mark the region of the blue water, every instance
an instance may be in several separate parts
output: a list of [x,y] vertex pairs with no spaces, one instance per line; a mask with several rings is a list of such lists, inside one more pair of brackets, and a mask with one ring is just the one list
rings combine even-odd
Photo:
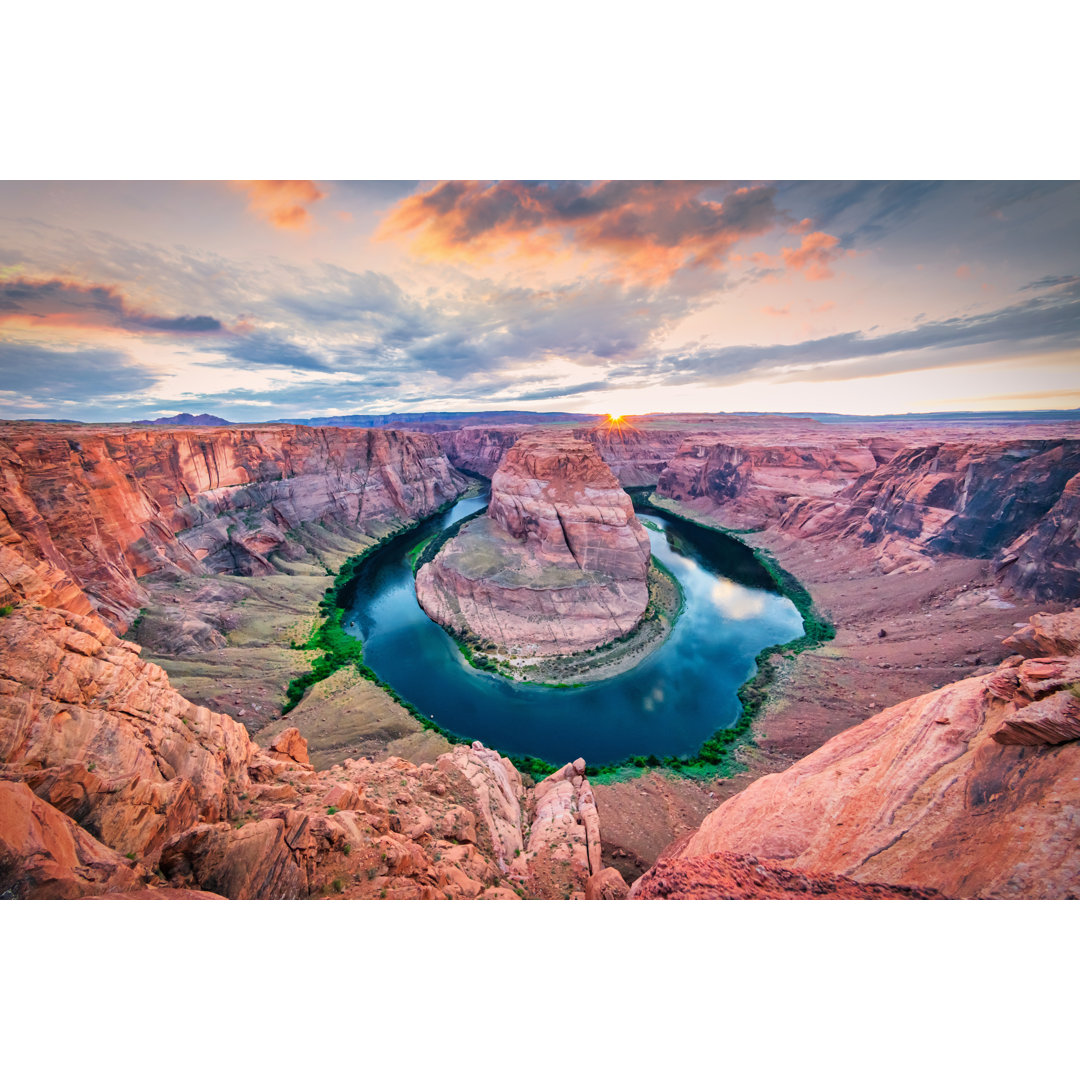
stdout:
[[[802,620],[791,602],[765,586],[769,580],[743,545],[688,524],[638,512],[639,519],[656,524],[662,531],[648,530],[653,553],[677,577],[685,593],[685,609],[666,642],[631,671],[576,689],[557,689],[521,684],[468,666],[453,640],[421,610],[417,601],[408,553],[424,533],[414,530],[374,554],[360,569],[344,626],[364,641],[365,662],[385,681],[444,728],[510,754],[529,754],[557,763],[582,757],[595,766],[637,755],[692,755],[711,733],[734,722],[740,710],[736,690],[752,674],[754,657],[762,648],[801,636]],[[487,504],[486,496],[462,500],[424,530],[432,535]]]

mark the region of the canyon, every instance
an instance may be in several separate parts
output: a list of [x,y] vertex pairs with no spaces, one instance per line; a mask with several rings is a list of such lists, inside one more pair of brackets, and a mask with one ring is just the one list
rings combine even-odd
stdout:
[[422,608],[431,618],[455,632],[512,656],[570,655],[596,648],[633,631],[643,616],[649,600],[648,576],[650,548],[647,531],[637,520],[630,499],[591,443],[566,434],[524,434],[506,451],[492,478],[490,501],[486,515],[467,523],[416,575],[416,594]]
[[[1080,434],[1075,425],[829,424],[780,417],[635,417],[630,425],[470,426],[434,432],[241,424],[215,429],[0,423],[0,891],[20,896],[597,898],[723,896],[1065,897],[1077,895],[1077,633]],[[732,531],[795,574],[839,631],[825,648],[774,658],[773,690],[734,771],[700,779],[650,769],[616,783],[590,784],[580,760],[537,782],[481,744],[450,746],[369,681],[336,677],[310,688],[292,718],[281,715],[285,685],[311,661],[291,644],[308,637],[328,583],[347,560],[466,492],[470,474],[495,477],[507,458],[511,467],[494,489],[488,522],[558,560],[624,573],[638,561],[620,487],[655,487],[654,505]],[[587,466],[595,502],[538,497],[565,444],[586,443],[607,475]],[[352,710],[356,739],[324,750],[316,768],[297,724],[318,726]],[[557,530],[564,505],[593,509]]]

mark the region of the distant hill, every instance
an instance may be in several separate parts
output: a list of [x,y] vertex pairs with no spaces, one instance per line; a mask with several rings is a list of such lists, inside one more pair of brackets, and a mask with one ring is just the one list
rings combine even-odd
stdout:
[[145,420],[135,421],[135,423],[144,425],[193,426],[231,426],[231,422],[219,417],[208,414],[193,415],[185,412],[169,417],[164,417],[153,420]]

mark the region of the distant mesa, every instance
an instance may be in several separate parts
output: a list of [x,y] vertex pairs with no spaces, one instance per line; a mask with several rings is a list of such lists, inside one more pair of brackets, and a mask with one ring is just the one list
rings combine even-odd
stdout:
[[592,649],[629,633],[640,623],[649,601],[650,546],[647,531],[636,518],[631,501],[593,444],[562,433],[526,433],[508,450],[493,477],[488,514],[467,523],[417,574],[417,597],[426,614],[456,634],[498,647],[513,657],[566,656]]
[[209,427],[224,426],[231,426],[232,422],[216,416],[204,413],[198,415],[182,412],[170,417],[163,417],[152,420],[143,420],[135,421],[136,424],[147,425],[174,426],[205,426]]

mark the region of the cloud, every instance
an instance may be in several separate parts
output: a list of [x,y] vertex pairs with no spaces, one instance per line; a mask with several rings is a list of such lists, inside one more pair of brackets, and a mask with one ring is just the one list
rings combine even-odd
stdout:
[[839,238],[820,231],[816,231],[802,236],[799,248],[782,247],[781,256],[788,270],[801,271],[808,280],[823,280],[834,276],[830,264],[845,253],[839,249]]
[[308,207],[324,198],[326,193],[311,180],[256,180],[252,181],[234,181],[233,186],[247,193],[249,210],[278,228],[289,230],[300,230],[308,228],[312,220]]
[[551,255],[562,247],[615,260],[618,271],[646,281],[667,278],[683,267],[720,265],[736,242],[769,231],[779,220],[772,187],[737,188],[718,198],[710,197],[720,184],[700,181],[632,181],[547,183],[447,181],[402,199],[388,214],[378,234],[382,240],[412,235],[416,251],[433,258],[469,260],[505,251],[528,256]]
[[0,323],[17,323],[27,326],[62,326],[92,328],[98,327],[126,330],[186,334],[216,333],[224,328],[217,318],[205,315],[168,316],[146,312],[133,306],[116,286],[82,283],[56,278],[41,280],[18,277],[0,281]]
[[836,226],[842,246],[851,247],[857,243],[875,242],[915,218],[926,202],[948,185],[941,181],[859,181],[853,182],[784,186],[785,195],[789,189],[805,188],[816,194],[814,218],[820,230]]
[[1080,335],[1080,283],[1064,295],[1055,293],[985,313],[923,323],[905,330],[876,335],[860,332],[848,332],[788,345],[758,346],[703,347],[684,354],[667,356],[654,370],[655,375],[686,382],[699,378],[721,383],[732,383],[748,377],[770,375],[789,381],[824,381],[867,377],[888,373],[945,366],[955,361],[942,357],[942,351],[981,346],[962,362],[975,363],[993,359],[992,352],[1057,350],[1074,346]]
[[[0,339],[0,386],[5,391],[33,400],[35,404],[65,404],[76,402],[80,405],[111,396],[138,393],[149,389],[156,381],[154,375],[121,351],[103,348],[81,348],[63,349],[10,339]],[[25,412],[20,402],[0,399],[0,410],[9,414],[13,407]]]

